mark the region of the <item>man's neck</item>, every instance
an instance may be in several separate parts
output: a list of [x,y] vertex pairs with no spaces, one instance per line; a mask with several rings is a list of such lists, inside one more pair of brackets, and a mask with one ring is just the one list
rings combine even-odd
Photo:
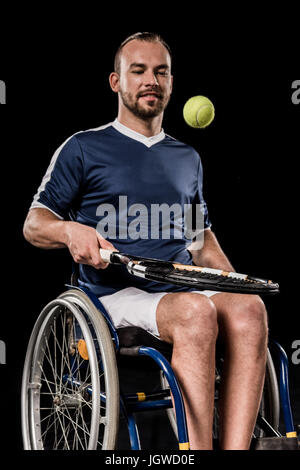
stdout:
[[141,134],[147,137],[151,137],[160,133],[162,124],[163,116],[163,112],[157,117],[145,120],[137,117],[127,110],[128,109],[123,110],[119,109],[118,117],[118,121],[125,126],[131,129],[136,132]]

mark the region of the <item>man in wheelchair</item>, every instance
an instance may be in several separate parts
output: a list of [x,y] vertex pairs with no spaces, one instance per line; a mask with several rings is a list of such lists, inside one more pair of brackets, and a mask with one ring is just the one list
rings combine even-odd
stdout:
[[[151,33],[137,33],[123,42],[116,54],[114,71],[109,78],[111,88],[118,96],[118,117],[114,122],[98,128],[76,133],[64,142],[55,153],[31,206],[24,227],[24,237],[34,245],[44,249],[68,248],[74,260],[79,266],[79,285],[89,288],[101,301],[111,316],[116,327],[121,328],[129,325],[141,327],[160,339],[173,345],[171,365],[178,379],[184,400],[191,449],[212,449],[212,433],[214,402],[216,339],[221,339],[225,352],[220,395],[220,445],[222,449],[249,449],[262,394],[266,365],[268,334],[267,313],[263,302],[259,296],[209,291],[193,291],[192,289],[161,284],[131,277],[125,269],[106,264],[100,257],[99,248],[113,249],[138,255],[233,271],[233,267],[222,250],[212,229],[202,191],[202,169],[200,157],[194,149],[165,134],[162,128],[163,116],[172,92],[171,58],[170,49],[161,37]],[[148,208],[153,204],[200,204],[204,211],[203,244],[188,242],[186,238],[154,238],[148,233],[142,233],[140,238],[132,239],[128,229],[133,217],[132,212],[121,218],[119,195],[124,196],[130,209],[141,203]],[[99,230],[99,222],[111,207],[120,209],[116,220],[116,233],[110,229],[107,236]],[[75,220],[67,220],[71,209],[75,214]]]

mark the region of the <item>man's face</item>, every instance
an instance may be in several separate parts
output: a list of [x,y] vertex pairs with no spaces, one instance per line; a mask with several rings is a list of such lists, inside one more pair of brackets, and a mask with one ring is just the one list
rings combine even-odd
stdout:
[[170,56],[167,50],[160,42],[149,42],[134,40],[124,46],[121,54],[120,63],[119,91],[120,97],[125,107],[138,117],[145,119],[156,117],[164,111],[169,101],[172,89],[171,62]]

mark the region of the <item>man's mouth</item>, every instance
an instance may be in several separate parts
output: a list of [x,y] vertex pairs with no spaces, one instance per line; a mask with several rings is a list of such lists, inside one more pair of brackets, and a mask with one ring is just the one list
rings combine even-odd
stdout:
[[161,99],[161,95],[159,93],[153,92],[146,92],[139,95],[139,98],[142,98],[146,100],[147,101],[153,101],[159,99]]

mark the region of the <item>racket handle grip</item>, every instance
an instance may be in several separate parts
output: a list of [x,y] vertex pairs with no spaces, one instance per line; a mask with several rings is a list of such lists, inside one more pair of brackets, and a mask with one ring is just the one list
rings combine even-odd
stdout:
[[115,251],[111,250],[103,249],[101,247],[100,251],[100,255],[103,261],[107,263],[110,263],[111,261],[111,254]]

